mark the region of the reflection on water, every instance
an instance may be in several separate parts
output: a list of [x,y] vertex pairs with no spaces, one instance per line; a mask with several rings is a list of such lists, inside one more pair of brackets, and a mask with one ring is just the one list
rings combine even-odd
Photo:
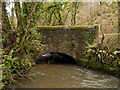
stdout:
[[15,83],[12,84],[11,87],[18,88],[117,88],[118,86],[118,80],[117,78],[103,73],[90,70],[81,68],[81,67],[74,65],[67,65],[51,64],[48,64],[44,65],[37,65],[33,67],[32,68],[28,73],[29,79],[28,78],[24,78],[19,80]]

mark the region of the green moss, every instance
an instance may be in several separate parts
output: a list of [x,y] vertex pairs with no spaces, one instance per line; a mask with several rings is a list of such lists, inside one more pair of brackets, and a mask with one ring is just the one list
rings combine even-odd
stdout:
[[91,63],[90,61],[89,67],[96,70],[101,70],[103,67],[103,65],[97,61],[92,61]]
[[79,58],[78,64],[83,67],[87,67],[87,63],[86,58],[80,58],[82,59]]
[[36,26],[37,28],[42,29],[50,29],[48,30],[55,29],[61,29],[65,27],[62,26]]
[[[49,30],[48,29],[50,30],[59,29],[89,29],[91,27],[87,26],[36,26],[39,30],[45,29]],[[93,27],[95,28],[99,26],[97,26],[97,25]]]
[[89,29],[88,26],[70,26],[69,29]]
[[120,75],[120,67],[112,67],[106,64],[101,64],[100,62],[93,60],[89,61],[85,58],[79,58],[78,64],[81,66],[86,68],[90,68],[96,70],[100,70],[111,74]]

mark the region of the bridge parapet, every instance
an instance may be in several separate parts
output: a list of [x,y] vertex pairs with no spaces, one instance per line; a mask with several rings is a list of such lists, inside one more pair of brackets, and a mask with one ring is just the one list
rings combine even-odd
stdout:
[[43,46],[40,52],[40,55],[51,52],[59,52],[64,53],[71,56],[76,59],[77,59],[78,55],[82,54],[83,52],[84,54],[86,44],[85,42],[93,43],[94,39],[98,36],[98,26],[89,26],[91,27],[85,26],[72,26],[68,27],[64,26],[38,26],[37,29],[41,36],[41,42],[43,45]]

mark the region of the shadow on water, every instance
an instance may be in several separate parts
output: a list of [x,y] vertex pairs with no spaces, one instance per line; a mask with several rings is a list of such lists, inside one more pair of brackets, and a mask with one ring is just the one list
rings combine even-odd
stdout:
[[62,64],[77,64],[76,60],[72,57],[66,54],[58,52],[52,52],[45,54],[41,56],[36,60],[35,59],[36,64],[45,63],[49,63]]

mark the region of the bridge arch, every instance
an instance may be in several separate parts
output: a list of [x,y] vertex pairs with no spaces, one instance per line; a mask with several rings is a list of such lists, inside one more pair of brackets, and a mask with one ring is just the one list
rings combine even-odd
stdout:
[[77,64],[76,60],[71,56],[64,53],[58,52],[49,52],[51,53],[47,53],[40,56],[39,57],[35,62],[36,62],[36,64],[44,63],[49,64],[53,63],[58,64]]
[[[84,42],[89,42],[90,44],[94,42],[94,39],[98,36],[98,32],[99,30],[98,26],[71,26],[67,27],[63,26],[38,26],[37,29],[38,33],[40,33],[41,40],[40,41],[41,44],[40,51],[38,51],[36,57],[44,55],[46,53],[46,54],[54,52],[59,52],[72,57],[76,60],[78,60],[79,56],[79,55],[84,53],[86,49],[85,46],[86,48],[86,43]],[[49,52],[47,53],[45,52]]]

